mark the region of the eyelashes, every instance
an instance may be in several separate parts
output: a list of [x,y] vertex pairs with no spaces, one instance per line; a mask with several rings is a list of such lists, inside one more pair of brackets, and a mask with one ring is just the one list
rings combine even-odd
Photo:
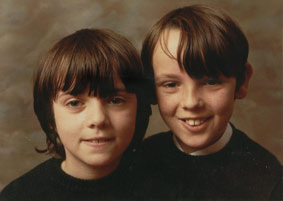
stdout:
[[82,106],[83,104],[81,101],[77,100],[72,100],[68,102],[67,103],[66,105],[70,107],[75,108]]
[[215,85],[223,83],[222,82],[220,79],[210,78],[208,79],[207,79],[204,81],[206,85]]
[[[219,79],[211,78],[207,78],[209,79],[205,79],[197,81],[198,84],[201,85],[213,85],[211,86],[215,85],[222,84],[222,81]],[[176,81],[167,81],[169,82],[165,82],[161,84],[162,87],[167,88],[174,88],[180,86],[180,85],[181,84]]]
[[111,104],[117,105],[122,104],[126,102],[125,98],[119,96],[115,96],[108,99],[110,100],[108,102]]
[[168,88],[173,88],[178,86],[179,85],[175,82],[167,82],[163,84],[163,87]]
[[[126,103],[126,98],[125,98],[121,96],[111,96],[113,97],[109,97],[102,99],[101,100],[101,101],[107,104],[114,105],[121,105],[125,103]],[[67,101],[66,106],[72,109],[76,109],[81,108],[86,104],[86,100],[74,98]]]
[[172,93],[177,93],[181,88],[186,87],[190,85],[192,85],[192,87],[196,87],[199,90],[203,89],[206,90],[213,90],[218,89],[222,86],[223,82],[222,80],[218,78],[214,78],[206,77],[207,78],[198,79],[194,79],[193,82],[182,82],[182,80],[169,79],[167,80],[165,79],[155,83],[156,84],[156,88],[158,91],[171,94]]

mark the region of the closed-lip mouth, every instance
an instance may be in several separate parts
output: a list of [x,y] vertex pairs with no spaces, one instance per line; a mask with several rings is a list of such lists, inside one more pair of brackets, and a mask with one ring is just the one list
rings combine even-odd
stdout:
[[82,141],[93,142],[109,142],[114,140],[116,138],[114,137],[94,137],[96,138],[92,138],[82,139]]

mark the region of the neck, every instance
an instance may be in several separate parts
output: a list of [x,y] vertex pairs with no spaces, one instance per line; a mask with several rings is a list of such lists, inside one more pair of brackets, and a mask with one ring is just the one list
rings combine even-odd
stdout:
[[72,176],[76,178],[87,180],[91,180],[98,179],[102,178],[112,173],[118,167],[120,160],[117,161],[107,165],[101,166],[92,166],[84,164],[83,166],[79,164],[74,164],[68,161],[69,160],[64,160],[61,165],[61,169],[67,174]]

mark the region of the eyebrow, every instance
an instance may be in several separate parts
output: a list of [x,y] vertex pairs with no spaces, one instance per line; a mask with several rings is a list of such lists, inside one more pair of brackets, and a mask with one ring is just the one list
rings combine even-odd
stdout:
[[66,93],[62,91],[61,91],[57,94],[57,98],[60,98],[64,96],[69,96],[67,95],[72,96],[70,93]]
[[159,82],[163,80],[164,79],[169,79],[167,78],[172,79],[178,79],[180,78],[176,75],[172,74],[162,74],[154,78],[155,80],[155,82]]

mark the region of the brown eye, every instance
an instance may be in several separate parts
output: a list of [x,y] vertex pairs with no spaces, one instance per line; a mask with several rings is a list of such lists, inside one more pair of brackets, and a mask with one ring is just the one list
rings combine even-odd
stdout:
[[165,83],[164,86],[164,87],[169,88],[173,88],[177,86],[178,85],[174,82],[167,82],[169,83]]
[[123,98],[119,97],[112,97],[112,99],[111,97],[109,101],[111,104],[115,104],[115,105],[124,103],[125,101]]
[[78,100],[71,100],[73,101],[69,101],[67,105],[71,107],[79,107],[83,104]]
[[208,79],[206,82],[207,85],[214,85],[221,84],[221,81],[217,79]]

